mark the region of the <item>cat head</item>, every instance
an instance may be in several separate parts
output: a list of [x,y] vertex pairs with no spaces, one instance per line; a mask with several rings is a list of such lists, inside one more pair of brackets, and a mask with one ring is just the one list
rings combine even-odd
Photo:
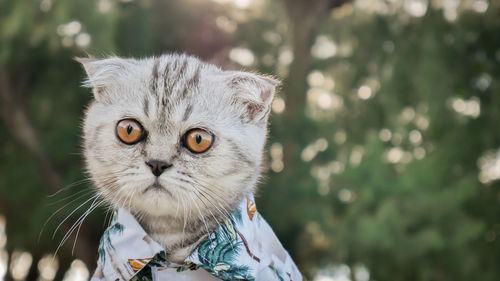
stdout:
[[217,210],[234,208],[245,194],[253,191],[260,174],[263,151],[267,133],[267,121],[277,82],[273,79],[255,74],[237,71],[224,71],[217,67],[186,55],[163,55],[165,56],[137,60],[120,58],[92,59],[77,59],[84,67],[88,76],[85,85],[93,89],[94,99],[86,112],[84,120],[84,152],[87,169],[102,197],[115,207],[125,208],[134,213],[155,216],[182,216],[186,214],[208,214]]

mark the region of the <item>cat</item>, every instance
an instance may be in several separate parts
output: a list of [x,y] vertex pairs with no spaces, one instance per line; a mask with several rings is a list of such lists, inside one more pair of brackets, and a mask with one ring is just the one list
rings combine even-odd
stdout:
[[131,214],[150,237],[164,248],[169,262],[182,264],[199,244],[238,208],[241,203],[254,194],[263,169],[263,157],[268,128],[268,121],[272,100],[279,82],[271,77],[240,71],[228,71],[185,54],[168,54],[163,56],[138,59],[113,57],[101,59],[76,58],[84,67],[88,77],[83,85],[92,89],[94,99],[87,108],[84,119],[84,156],[87,169],[99,195],[115,209],[124,209]]

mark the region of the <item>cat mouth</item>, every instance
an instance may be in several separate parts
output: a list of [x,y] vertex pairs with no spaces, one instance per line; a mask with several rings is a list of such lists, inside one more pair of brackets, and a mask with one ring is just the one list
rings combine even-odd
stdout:
[[161,192],[165,192],[171,195],[171,193],[162,185],[158,182],[156,180],[156,182],[146,188],[143,192],[144,193],[148,192],[149,191]]

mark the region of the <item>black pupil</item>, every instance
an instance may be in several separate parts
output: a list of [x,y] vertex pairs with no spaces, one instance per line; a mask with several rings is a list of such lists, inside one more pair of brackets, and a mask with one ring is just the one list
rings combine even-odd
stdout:
[[133,128],[131,125],[128,125],[127,128],[127,132],[130,136],[131,132],[132,134]]
[[198,134],[196,137],[196,143],[199,144],[202,142],[202,138],[201,134]]

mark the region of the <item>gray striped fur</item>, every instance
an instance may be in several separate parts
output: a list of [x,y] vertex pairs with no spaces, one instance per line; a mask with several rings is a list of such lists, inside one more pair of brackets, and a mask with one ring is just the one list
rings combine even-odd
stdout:
[[[205,235],[222,223],[227,212],[232,212],[245,195],[254,191],[259,178],[267,129],[267,121],[276,82],[269,78],[246,72],[226,71],[187,55],[164,55],[140,60],[133,59],[113,58],[94,60],[79,59],[89,76],[85,84],[93,89],[95,100],[88,108],[84,121],[84,152],[87,168],[101,196],[114,208],[126,208],[134,215],[152,237],[166,248],[172,261],[180,262]],[[214,133],[215,141],[211,149],[204,153],[194,154],[183,146],[182,137],[191,128],[202,128]],[[121,119],[135,119],[140,122],[146,131],[146,139],[134,145],[127,145],[119,141],[115,133],[115,126]],[[174,165],[156,179],[146,164],[150,160],[161,160]],[[165,190],[147,190],[156,180],[163,186]]]

